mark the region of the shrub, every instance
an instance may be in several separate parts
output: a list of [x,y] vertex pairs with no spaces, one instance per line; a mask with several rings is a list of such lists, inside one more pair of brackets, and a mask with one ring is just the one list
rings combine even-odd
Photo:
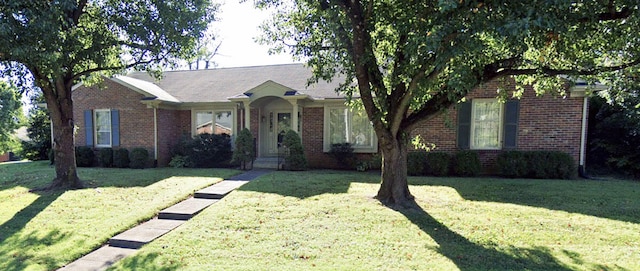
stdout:
[[254,147],[253,136],[251,132],[246,128],[245,128],[239,132],[235,142],[235,149],[232,156],[232,162],[240,165],[243,170],[247,169],[247,164],[253,161],[255,157],[255,151]]
[[497,162],[498,171],[499,175],[510,178],[519,178],[527,176],[529,173],[528,157],[525,152],[519,151],[506,151],[500,153],[497,158]]
[[130,162],[129,155],[129,151],[124,148],[120,148],[114,151],[113,165],[118,168],[125,168],[129,167]]
[[423,151],[417,151],[413,152],[409,152],[407,156],[407,174],[411,176],[417,176],[424,175],[425,173],[425,163],[426,165],[427,152]]
[[113,149],[111,148],[103,148],[99,150],[98,157],[98,161],[101,167],[112,167],[113,165]]
[[428,152],[426,155],[426,162],[424,172],[426,175],[439,176],[446,176],[449,174],[451,157],[449,154],[441,152]]
[[329,153],[329,155],[333,157],[337,162],[340,167],[344,168],[353,169],[356,159],[352,145],[349,143],[336,143],[332,144]]
[[380,154],[376,154],[372,156],[369,163],[369,168],[375,170],[380,170],[382,167],[382,157]]
[[226,134],[208,134],[200,134],[191,139],[188,139],[182,142],[183,146],[179,146],[176,150],[180,150],[184,153],[175,153],[179,155],[187,156],[189,161],[188,165],[199,168],[229,167],[232,156],[232,149],[230,136]]
[[529,170],[527,177],[546,179],[558,178],[561,179],[573,179],[577,173],[575,162],[570,155],[562,152],[554,151],[534,151],[526,153]]
[[147,149],[143,148],[135,148],[131,151],[130,156],[130,167],[136,169],[142,169],[146,167],[149,161],[149,153]]
[[179,155],[174,155],[176,156],[173,156],[169,164],[170,167],[179,168],[192,167],[192,165],[190,165],[190,161],[189,161],[188,157]]
[[294,130],[288,130],[284,136],[283,141],[283,145],[288,148],[288,154],[285,159],[285,169],[294,171],[305,170],[307,167],[307,162],[306,158],[304,154],[304,150],[299,136]]
[[468,151],[459,151],[455,154],[453,164],[453,173],[458,176],[469,177],[478,176],[481,171],[481,165],[478,154],[473,151]]
[[94,161],[95,155],[93,151],[90,147],[82,146],[78,146],[80,147],[76,147],[75,151],[76,159],[76,163],[78,167],[90,167],[93,165]]

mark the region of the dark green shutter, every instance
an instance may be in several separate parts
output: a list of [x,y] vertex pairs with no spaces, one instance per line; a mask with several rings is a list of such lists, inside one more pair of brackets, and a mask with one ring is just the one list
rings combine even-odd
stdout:
[[463,149],[470,149],[470,139],[471,117],[472,105],[470,101],[458,104],[457,121],[457,144],[458,148]]
[[85,145],[91,147],[93,147],[94,143],[93,142],[94,137],[93,134],[93,114],[92,110],[86,110],[84,111],[84,115],[85,141]]
[[117,110],[111,110],[111,128],[112,142],[112,146],[118,146],[120,145],[119,126],[119,111]]
[[517,136],[519,113],[519,100],[510,100],[505,103],[504,131],[504,143],[503,147],[506,149],[515,149],[517,146]]

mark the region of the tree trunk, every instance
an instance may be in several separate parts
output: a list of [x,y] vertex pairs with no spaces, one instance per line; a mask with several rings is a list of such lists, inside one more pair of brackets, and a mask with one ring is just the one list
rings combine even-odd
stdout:
[[383,160],[382,171],[382,180],[380,188],[377,194],[376,198],[386,205],[407,208],[411,208],[415,205],[414,198],[409,191],[407,179],[407,164],[408,142],[403,139],[392,138],[385,140],[388,142],[381,142],[381,148]]
[[71,189],[80,188],[83,186],[77,174],[74,138],[73,104],[71,97],[71,89],[70,85],[63,82],[55,82],[55,91],[50,87],[41,86],[46,100],[53,127],[53,145],[56,176],[48,188],[52,189],[54,188]]

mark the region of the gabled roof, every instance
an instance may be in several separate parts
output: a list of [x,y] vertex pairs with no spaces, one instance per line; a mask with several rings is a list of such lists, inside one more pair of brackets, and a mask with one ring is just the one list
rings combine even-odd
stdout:
[[163,74],[163,78],[159,82],[145,72],[135,72],[127,75],[127,77],[140,81],[151,83],[169,95],[181,102],[214,102],[229,101],[229,97],[238,97],[268,81],[272,81],[290,89],[288,93],[305,94],[313,98],[337,98],[344,97],[334,91],[345,79],[337,78],[331,82],[321,81],[307,87],[307,81],[312,75],[311,69],[302,64],[285,64],[278,65],[212,69],[206,70],[169,71]]
[[161,88],[154,84],[149,82],[125,76],[114,76],[111,80],[130,88],[144,95],[149,98],[155,98],[155,100],[178,103],[180,101],[174,97],[166,92]]

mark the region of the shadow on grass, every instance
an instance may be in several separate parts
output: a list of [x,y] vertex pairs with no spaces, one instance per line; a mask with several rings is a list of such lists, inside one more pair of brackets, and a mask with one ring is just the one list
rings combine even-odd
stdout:
[[134,270],[157,271],[167,271],[178,270],[182,267],[179,263],[175,262],[170,262],[168,263],[164,262],[160,263],[155,260],[159,257],[159,253],[150,253],[146,254],[139,254],[134,257],[129,257],[124,259],[118,263],[117,269],[113,267],[106,270]]
[[[29,265],[26,260],[32,257],[29,253],[29,248],[36,246],[45,246],[61,242],[68,238],[69,234],[56,231],[49,232],[40,237],[37,231],[29,233],[25,236],[21,236],[20,231],[24,228],[27,223],[59,197],[63,192],[57,191],[49,192],[39,192],[40,196],[36,200],[26,207],[18,212],[10,219],[0,226],[0,270],[25,270]],[[50,269],[56,268],[57,264],[53,257],[41,256],[34,260]]]
[[446,186],[454,189],[466,200],[490,202],[497,202],[545,208],[551,210],[558,210],[634,223],[640,223],[640,198],[636,195],[640,194],[640,183],[627,181],[560,180],[512,179],[490,178],[455,178],[413,177],[409,179],[410,185]]
[[[549,249],[542,247],[533,249],[519,248],[515,247],[501,251],[474,243],[439,222],[420,207],[416,205],[415,209],[396,210],[401,213],[410,221],[436,241],[439,245],[438,252],[452,261],[462,270],[571,270],[551,255]],[[348,172],[330,171],[314,171],[312,172],[277,172],[261,177],[259,181],[251,182],[240,188],[241,190],[275,194],[303,199],[320,194],[336,194],[347,193],[351,183],[379,183],[379,175]]]
[[453,261],[460,270],[572,270],[565,266],[552,255],[549,249],[542,247],[534,249],[519,248],[513,247],[505,251],[500,251],[473,243],[461,235],[451,230],[430,215],[420,207],[416,205],[415,209],[409,209],[397,210],[429,236],[439,245],[438,252]]

